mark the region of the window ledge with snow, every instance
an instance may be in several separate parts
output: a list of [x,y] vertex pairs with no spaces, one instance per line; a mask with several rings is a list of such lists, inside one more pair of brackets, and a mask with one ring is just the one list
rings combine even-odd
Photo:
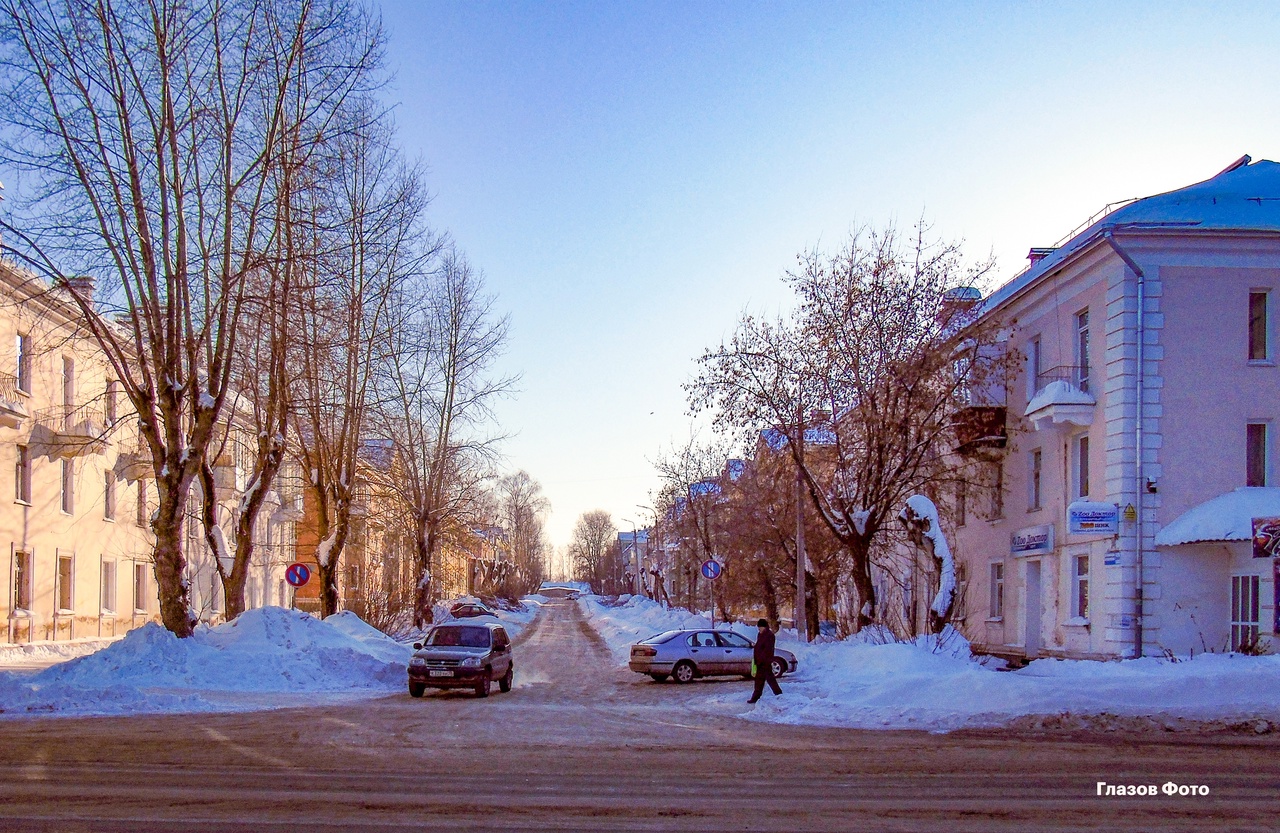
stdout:
[[994,617],[988,617],[985,621],[989,624],[1000,624],[1004,621],[1002,616],[996,616]]
[[1253,359],[1248,361],[1248,366],[1255,367],[1274,367],[1277,365],[1276,361],[1269,359]]
[[1063,624],[1068,627],[1081,627],[1088,628],[1090,625],[1090,621],[1088,618],[1076,616],[1066,620]]

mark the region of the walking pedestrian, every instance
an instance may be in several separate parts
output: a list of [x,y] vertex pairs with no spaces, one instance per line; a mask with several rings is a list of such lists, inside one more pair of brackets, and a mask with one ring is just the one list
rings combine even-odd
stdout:
[[773,663],[775,644],[775,634],[769,627],[768,621],[762,618],[758,622],[758,637],[755,643],[753,654],[754,680],[754,688],[752,696],[748,702],[753,703],[757,702],[763,692],[765,684],[769,685],[775,696],[780,695],[781,690],[773,671]]

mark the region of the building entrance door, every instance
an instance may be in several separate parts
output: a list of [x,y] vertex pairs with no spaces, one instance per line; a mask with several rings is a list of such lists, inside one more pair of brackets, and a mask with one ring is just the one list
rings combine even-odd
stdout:
[[1027,658],[1035,658],[1039,653],[1041,646],[1042,611],[1041,592],[1041,560],[1030,560],[1025,562],[1024,605],[1024,648]]

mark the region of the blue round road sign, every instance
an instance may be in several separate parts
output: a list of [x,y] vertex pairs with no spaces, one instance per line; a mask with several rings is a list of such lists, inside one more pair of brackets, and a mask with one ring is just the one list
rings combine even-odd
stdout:
[[723,569],[720,563],[712,559],[707,559],[701,566],[701,571],[704,576],[712,581],[721,575]]
[[308,582],[311,573],[310,569],[306,564],[300,563],[294,563],[286,569],[285,577],[287,582],[294,587],[299,587],[304,585]]

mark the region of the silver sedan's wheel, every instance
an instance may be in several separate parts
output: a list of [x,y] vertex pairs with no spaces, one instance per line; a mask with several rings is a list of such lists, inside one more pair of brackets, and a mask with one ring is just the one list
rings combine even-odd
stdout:
[[775,678],[781,677],[786,672],[788,667],[786,661],[779,657],[774,657],[771,664],[773,674]]
[[682,661],[673,668],[672,675],[676,682],[681,683],[687,683],[693,680],[696,674],[696,670],[693,664],[687,661]]

